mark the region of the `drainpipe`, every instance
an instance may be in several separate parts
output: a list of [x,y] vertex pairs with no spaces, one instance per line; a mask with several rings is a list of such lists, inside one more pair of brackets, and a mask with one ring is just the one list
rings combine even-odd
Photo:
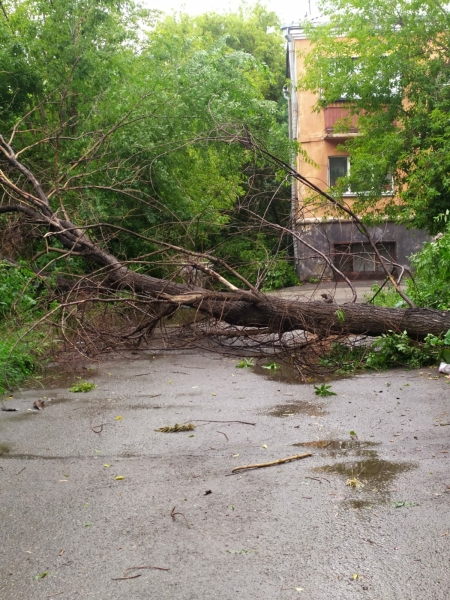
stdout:
[[[298,114],[298,106],[296,86],[295,55],[295,50],[294,41],[291,36],[288,29],[285,34],[287,42],[287,48],[289,59],[289,76],[291,83],[291,89],[288,98],[289,140],[297,140]],[[297,188],[296,181],[292,178],[291,185],[291,228],[294,230],[296,226],[297,206]],[[297,240],[293,239],[294,262],[296,270],[299,276],[299,270],[298,249]],[[297,169],[296,158],[296,152],[291,152],[291,167],[295,170]]]

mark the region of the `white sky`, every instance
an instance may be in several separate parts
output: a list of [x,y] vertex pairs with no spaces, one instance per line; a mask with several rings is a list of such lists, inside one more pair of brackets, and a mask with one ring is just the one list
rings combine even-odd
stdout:
[[[192,15],[196,15],[208,12],[215,12],[219,13],[232,12],[236,11],[241,4],[241,0],[143,0],[143,3],[149,8],[157,9],[169,13],[176,11],[185,12]],[[311,11],[316,12],[315,8],[316,0],[263,0],[260,2],[269,9],[277,14],[283,24],[289,24],[293,22],[297,22],[305,17]],[[251,1],[247,4],[252,5]]]

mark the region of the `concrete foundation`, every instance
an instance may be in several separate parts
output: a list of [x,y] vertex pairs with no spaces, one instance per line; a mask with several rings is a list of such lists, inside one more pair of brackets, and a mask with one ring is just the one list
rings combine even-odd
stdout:
[[[349,221],[327,221],[329,222],[312,223],[298,222],[297,231],[303,240],[322,253],[350,279],[378,279],[383,278],[383,269],[377,260],[367,239],[363,234],[359,232],[355,224]],[[383,257],[405,267],[409,268],[409,257],[421,249],[424,242],[430,240],[430,236],[424,231],[386,221],[375,226],[369,227],[369,231]],[[336,279],[334,272],[319,253],[312,250],[298,240],[298,262],[297,271],[301,281],[329,279]]]

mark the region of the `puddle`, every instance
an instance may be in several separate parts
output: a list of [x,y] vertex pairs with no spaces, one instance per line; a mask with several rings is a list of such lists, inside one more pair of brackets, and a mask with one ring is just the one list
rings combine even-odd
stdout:
[[263,364],[270,364],[269,360],[267,363],[257,364],[252,367],[252,370],[255,374],[262,375],[265,379],[281,383],[294,384],[301,384],[303,383],[297,370],[293,366],[283,363],[275,363],[281,365],[276,369],[268,369],[264,368]]
[[363,482],[366,482],[371,488],[376,487],[385,487],[389,485],[398,474],[406,472],[416,467],[414,463],[397,463],[384,460],[376,457],[359,461],[349,462],[342,462],[321,467],[316,467],[313,471],[324,473],[334,473],[343,476],[347,479],[355,477]]
[[381,444],[377,442],[353,440],[318,440],[316,441],[304,442],[292,444],[292,446],[299,447],[315,448],[328,451],[320,456],[330,456],[333,458],[340,456],[346,456],[350,454],[357,456],[365,456],[375,458],[377,455],[375,451],[370,449]]
[[280,361],[274,361],[279,367],[274,369],[263,368],[271,363],[270,359],[266,359],[265,361],[256,363],[251,369],[256,375],[261,375],[267,380],[294,385],[300,385],[338,381],[350,377],[345,374],[341,374],[324,370],[323,372],[318,371],[314,374],[308,371],[308,376],[302,378],[298,371],[293,365]]
[[314,404],[304,401],[296,401],[290,403],[277,405],[269,410],[266,414],[277,417],[288,417],[291,415],[300,414],[304,414],[308,416],[314,416],[318,417],[326,414],[326,412],[321,404]]
[[[313,472],[323,474],[334,474],[340,476],[346,491],[345,496],[338,498],[349,507],[356,510],[361,509],[370,509],[373,504],[378,504],[390,501],[390,488],[396,477],[417,467],[416,463],[396,462],[387,461],[379,457],[376,447],[381,446],[379,442],[356,440],[341,440],[326,439],[291,444],[296,447],[315,448],[323,451],[321,457],[334,458],[349,457],[350,460],[314,468]],[[346,486],[347,482],[355,478],[363,485],[356,487]]]
[[92,368],[80,370],[66,371],[61,372],[61,369],[57,367],[52,367],[52,369],[47,370],[46,374],[41,379],[34,378],[29,381],[30,387],[28,385],[25,389],[34,389],[38,390],[40,388],[47,390],[63,388],[67,389],[71,387],[76,383],[80,381],[90,380],[98,373],[97,369]]
[[[340,475],[343,479],[343,483],[346,484],[348,480],[355,478],[363,485],[358,488],[347,487],[349,496],[354,496],[346,498],[346,503],[349,508],[367,508],[372,504],[377,504],[389,502],[390,498],[390,487],[398,475],[409,471],[417,467],[417,464],[411,463],[402,463],[392,462],[379,458],[375,451],[371,451],[374,456],[363,460],[348,462],[342,462],[312,469],[315,473]],[[353,497],[357,494],[357,498]]]

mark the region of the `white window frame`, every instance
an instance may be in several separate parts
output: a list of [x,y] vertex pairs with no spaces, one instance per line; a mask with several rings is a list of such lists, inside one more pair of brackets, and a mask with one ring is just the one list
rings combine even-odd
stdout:
[[[346,158],[347,160],[347,169],[346,174],[345,176],[349,175],[350,171],[350,156],[340,155],[331,155],[333,156],[328,156],[328,186],[332,188],[331,181],[331,160],[329,159],[342,158]],[[350,195],[354,195],[349,188],[345,193],[344,191],[344,196]]]
[[[350,160],[350,156],[340,155],[332,155],[328,157],[328,188],[332,187],[331,184],[331,170],[330,159],[337,158],[347,158],[347,167],[346,176],[350,175],[350,167],[351,169]],[[395,194],[393,177],[391,173],[386,176],[386,181],[389,177],[390,183],[390,189],[382,192],[380,196],[394,196]],[[355,197],[362,194],[362,195],[370,193],[368,192],[353,192],[349,187],[343,194],[344,197]]]

